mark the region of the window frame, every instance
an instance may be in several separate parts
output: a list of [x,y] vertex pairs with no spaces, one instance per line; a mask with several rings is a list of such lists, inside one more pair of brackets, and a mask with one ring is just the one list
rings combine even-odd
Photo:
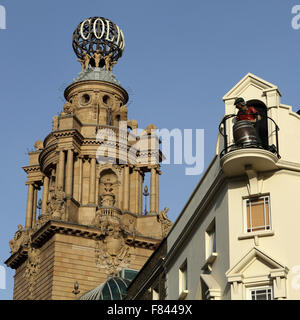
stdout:
[[206,229],[205,234],[205,251],[206,259],[207,259],[213,255],[215,253],[217,253],[216,233],[216,223],[215,218],[214,218]]
[[[254,195],[245,197],[242,198],[243,214],[244,223],[243,224],[243,228],[244,234],[250,234],[263,232],[267,232],[272,230],[271,209],[271,198],[269,193],[265,193],[267,194]],[[251,201],[252,200],[264,200],[264,226],[260,226],[258,230],[253,229],[252,225],[251,214],[250,212],[250,228],[248,228],[247,209],[247,201]],[[268,199],[268,213],[266,213],[266,208],[265,199]],[[267,214],[268,216],[269,223],[267,226]],[[250,231],[247,230],[250,229]]]
[[[254,301],[256,300],[257,302],[257,299],[253,300],[252,297],[252,291],[257,291],[266,289],[270,289],[271,291],[271,299],[269,300],[274,300],[274,292],[273,287],[270,283],[269,285],[254,286],[248,287],[246,289],[246,299],[249,300]],[[266,300],[268,300],[267,298]]]
[[155,288],[152,288],[152,300],[160,300],[159,287],[156,286]]
[[179,296],[184,299],[188,292],[188,268],[187,259],[184,261],[179,268]]

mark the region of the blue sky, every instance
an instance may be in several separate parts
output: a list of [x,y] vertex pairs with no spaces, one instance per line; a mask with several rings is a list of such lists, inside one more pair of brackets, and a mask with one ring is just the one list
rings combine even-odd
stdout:
[[[1,120],[0,133],[2,138],[1,157],[2,179],[0,185],[1,205],[0,266],[4,266],[4,262],[9,256],[9,241],[13,236],[18,224],[24,225],[27,193],[25,182],[26,176],[21,167],[28,164],[27,154],[37,139],[44,139],[51,130],[52,117],[58,113],[64,103],[63,90],[77,75],[81,68],[72,50],[72,34],[78,23],[91,16],[104,16],[115,22],[124,32],[126,44],[125,53],[113,70],[115,75],[130,95],[128,106],[130,119],[137,119],[142,129],[152,122],[159,128],[205,129],[205,169],[214,156],[218,125],[224,114],[223,96],[246,74],[250,72],[278,86],[282,93],[282,103],[293,106],[294,111],[300,109],[299,79],[300,75],[300,31],[292,28],[292,7],[300,1],[277,0],[251,1],[246,0],[208,1],[191,0],[181,1],[168,0],[160,1],[129,0],[99,1],[89,0],[81,1],[75,0],[29,1],[0,0],[0,4],[6,8],[7,30],[0,30],[0,94]],[[160,207],[170,207],[169,216],[174,222],[202,175],[185,176],[186,165],[162,165],[163,174],[160,179]],[[6,268],[6,290],[0,289],[0,299],[12,299],[14,270]]]

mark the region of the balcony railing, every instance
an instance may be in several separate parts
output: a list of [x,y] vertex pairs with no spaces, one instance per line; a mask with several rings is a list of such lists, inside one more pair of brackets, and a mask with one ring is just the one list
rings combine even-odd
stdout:
[[[233,123],[232,118],[236,117],[236,114],[225,115],[219,126],[219,133],[223,136],[224,148],[220,153],[220,159],[229,152],[239,149],[250,148],[254,148],[263,149],[271,152],[275,154],[280,159],[279,149],[278,134],[279,128],[275,121],[271,118],[267,116],[263,117],[263,119],[257,122],[259,126],[260,125],[265,124],[265,133],[261,137],[249,120],[248,122],[248,128],[251,131],[250,125],[252,125],[257,139],[251,139],[248,131],[241,128],[240,133],[241,137],[240,141],[236,141],[233,130],[235,123]],[[239,120],[244,122],[247,127],[246,120]],[[227,138],[230,133],[231,139]]]
[[119,217],[122,213],[121,210],[115,207],[100,207],[97,212],[99,212],[100,215],[105,216]]

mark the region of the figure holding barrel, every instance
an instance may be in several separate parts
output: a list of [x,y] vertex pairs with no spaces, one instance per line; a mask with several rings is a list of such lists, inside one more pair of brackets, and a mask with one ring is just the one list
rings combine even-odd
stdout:
[[240,97],[235,100],[235,103],[234,103],[239,110],[236,119],[238,121],[243,120],[247,120],[253,122],[251,123],[255,123],[260,120],[261,120],[261,117],[256,109],[252,106],[248,107],[246,103],[243,98]]
[[240,97],[235,100],[235,105],[239,110],[236,117],[236,123],[234,126],[234,131],[235,141],[237,144],[248,145],[261,145],[261,140],[259,134],[259,121],[261,120],[261,116],[256,109],[252,106],[248,106],[243,98]]

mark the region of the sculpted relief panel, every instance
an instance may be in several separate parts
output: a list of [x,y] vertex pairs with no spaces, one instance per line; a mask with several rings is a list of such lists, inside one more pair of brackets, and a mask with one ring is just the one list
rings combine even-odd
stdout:
[[97,241],[96,240],[95,252],[96,264],[98,268],[103,270],[107,275],[111,275],[115,274],[123,268],[128,266],[130,262],[130,247],[125,243],[126,233],[120,224],[112,219],[108,218],[109,219],[103,219],[100,226],[102,233],[102,239]]
[[108,169],[108,170],[103,171],[100,176],[99,193],[99,206],[108,207],[110,207],[117,206],[118,202],[119,185],[117,176],[116,175],[112,170]]

